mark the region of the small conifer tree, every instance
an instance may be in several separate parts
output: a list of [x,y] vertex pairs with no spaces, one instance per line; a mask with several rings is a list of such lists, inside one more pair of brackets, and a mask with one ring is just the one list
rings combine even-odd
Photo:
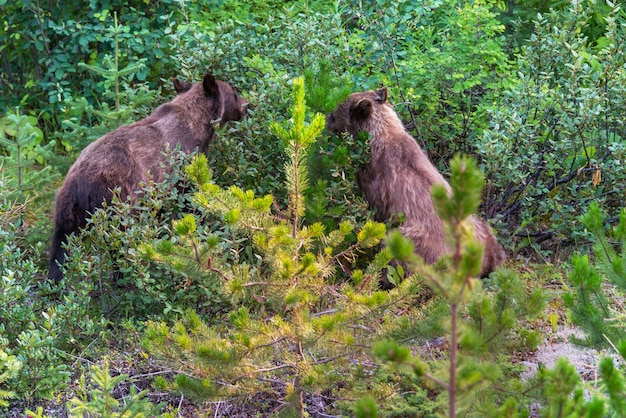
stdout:
[[13,190],[24,191],[32,195],[37,195],[47,185],[58,179],[59,174],[55,172],[51,166],[46,164],[53,155],[54,140],[42,146],[43,132],[38,128],[37,118],[21,114],[20,109],[16,108],[14,112],[9,113],[0,119],[0,149],[3,153],[3,159],[0,163],[0,167],[5,175],[4,180]]
[[[436,293],[449,307],[447,331],[448,345],[448,365],[442,370],[431,370],[429,365],[418,357],[413,355],[409,349],[393,340],[382,341],[373,348],[376,356],[401,368],[409,367],[418,375],[436,384],[443,389],[442,396],[447,396],[447,416],[454,417],[460,414],[482,409],[492,415],[501,405],[492,405],[493,399],[504,398],[492,390],[489,396],[481,396],[482,402],[476,402],[476,393],[488,391],[491,383],[502,378],[502,371],[494,360],[507,353],[507,349],[521,346],[534,347],[539,343],[539,337],[537,331],[526,331],[516,326],[519,317],[535,317],[541,312],[544,302],[542,291],[538,288],[527,294],[519,278],[513,271],[502,269],[492,274],[492,278],[485,283],[476,278],[481,268],[483,247],[474,237],[469,217],[478,208],[483,181],[483,177],[473,160],[457,156],[451,162],[451,196],[442,185],[433,187],[432,193],[437,211],[444,224],[452,253],[433,266],[426,265],[413,251],[413,244],[397,232],[391,232],[386,241],[394,256],[418,272]],[[515,408],[515,399],[502,400],[501,413],[505,416]]]
[[351,92],[351,81],[349,77],[336,78],[332,70],[333,63],[330,60],[324,59],[320,61],[318,71],[314,72],[311,68],[305,70],[304,76],[305,86],[307,94],[307,106],[315,111],[326,114],[332,112],[338,104],[344,102]]
[[280,138],[289,160],[285,167],[287,191],[289,198],[289,211],[292,221],[292,235],[295,239],[299,221],[305,214],[304,193],[309,188],[308,171],[306,163],[309,150],[323,129],[325,122],[323,114],[317,113],[310,124],[305,124],[306,108],[304,82],[304,78],[298,78],[293,81],[294,106],[292,110],[292,122],[288,128],[275,122],[271,124],[271,128],[275,135]]
[[118,21],[117,13],[115,11],[114,16],[114,26],[108,29],[114,34],[114,52],[113,57],[105,56],[104,62],[106,66],[83,63],[79,63],[79,66],[84,68],[103,77],[107,95],[111,85],[114,91],[110,94],[114,102],[114,109],[109,109],[105,102],[103,105],[105,109],[101,110],[90,109],[100,118],[113,121],[116,128],[127,122],[128,115],[132,112],[133,106],[122,106],[122,98],[128,97],[128,93],[120,90],[120,80],[124,77],[132,76],[145,67],[145,63],[146,59],[140,59],[135,63],[129,64],[124,68],[120,69],[119,60],[120,55],[119,48],[120,45],[119,38],[121,31]]
[[604,226],[604,217],[600,207],[597,202],[592,202],[588,210],[581,219],[586,228],[592,235],[594,243],[595,265],[590,264],[588,255],[574,254],[571,259],[572,269],[568,275],[572,288],[562,296],[566,306],[569,310],[573,321],[584,329],[587,333],[586,340],[577,342],[593,346],[606,347],[611,345],[615,346],[623,337],[626,324],[623,319],[625,312],[616,312],[617,307],[612,304],[604,289],[606,285],[607,280],[622,293],[626,291],[626,209],[621,209],[618,225],[607,233]]
[[[605,217],[598,202],[592,202],[581,220],[586,228],[591,234],[593,242],[593,263],[588,254],[576,254],[571,257],[571,269],[567,276],[571,287],[563,296],[564,303],[568,309],[573,322],[581,327],[586,333],[586,339],[573,338],[574,342],[593,347],[610,348],[622,363],[626,358],[626,341],[623,336],[625,327],[624,318],[625,313],[621,303],[614,303],[617,297],[618,302],[626,289],[626,208],[620,211],[618,224],[614,227],[605,227]],[[547,405],[544,411],[545,416],[624,416],[626,412],[626,376],[623,368],[616,365],[613,357],[606,357],[599,360],[599,375],[601,384],[594,385],[591,396],[583,396],[583,388],[573,366],[565,359],[560,359],[553,370],[545,372]]]
[[[363,132],[364,136],[354,137],[346,133],[340,134],[322,134],[309,151],[308,167],[311,186],[306,192],[306,222],[322,222],[328,229],[336,229],[338,224],[348,219],[355,223],[362,223],[367,217],[367,205],[354,179],[357,177],[357,172],[369,159],[369,142],[367,133]],[[318,67],[311,67],[304,71],[304,82],[309,112],[329,113],[338,105],[346,100],[352,89],[351,78],[338,76],[329,60],[321,60]]]
[[282,139],[289,162],[285,164],[288,198],[288,216],[277,216],[271,212],[274,203],[271,196],[258,197],[235,186],[224,189],[213,183],[205,155],[197,155],[186,170],[198,189],[194,201],[199,211],[208,214],[204,219],[218,219],[227,234],[233,234],[243,247],[230,249],[241,254],[236,260],[224,254],[221,236],[206,233],[193,214],[174,222],[175,238],[144,247],[145,254],[172,265],[192,265],[217,277],[233,309],[220,321],[212,325],[190,309],[171,327],[163,323],[149,323],[145,343],[148,350],[176,362],[185,371],[173,383],[160,382],[199,398],[249,395],[272,388],[284,402],[283,412],[300,416],[304,414],[303,392],[336,386],[339,376],[349,378],[354,359],[364,355],[378,332],[377,323],[383,323],[383,311],[392,303],[413,304],[410,295],[416,295],[419,282],[409,280],[391,294],[378,289],[377,276],[389,260],[389,251],[382,251],[365,270],[353,269],[350,278],[333,287],[332,279],[352,264],[358,252],[378,245],[385,234],[385,225],[370,221],[357,228],[349,221],[342,222],[337,229],[328,231],[321,222],[306,224],[302,216],[305,208],[303,193],[307,186],[306,153],[323,127],[324,118],[319,114],[307,125],[302,78],[293,82],[293,105],[291,122],[282,126],[274,124],[272,130]]
[[94,388],[88,387],[84,374],[80,379],[79,389],[80,395],[69,400],[68,407],[70,417],[85,417],[98,416],[116,418],[140,418],[154,416],[158,416],[158,407],[153,404],[146,398],[147,390],[137,392],[136,387],[131,384],[128,396],[121,400],[113,394],[120,383],[129,380],[128,376],[123,374],[112,377],[109,371],[109,366],[107,362],[101,367],[96,365],[91,367],[90,378]]

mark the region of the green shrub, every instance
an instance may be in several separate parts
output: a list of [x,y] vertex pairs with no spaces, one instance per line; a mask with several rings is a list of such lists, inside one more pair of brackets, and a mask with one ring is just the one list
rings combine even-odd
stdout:
[[[66,363],[67,355],[81,349],[101,331],[100,325],[89,317],[89,293],[92,288],[88,283],[80,284],[69,291],[61,301],[48,296],[55,291],[50,286],[39,282],[40,278],[37,262],[41,257],[39,253],[41,246],[31,248],[27,251],[17,245],[18,234],[13,227],[22,223],[18,220],[24,207],[7,198],[11,193],[11,187],[0,186],[0,273],[0,352],[6,354],[4,366],[9,368],[10,374],[4,376],[3,386],[19,398],[29,402],[36,398],[53,398],[68,382],[70,371]],[[17,361],[21,364],[21,368],[14,367]]]
[[[23,365],[15,356],[11,356],[2,350],[0,350],[0,384],[2,387],[6,387],[6,381],[17,376],[19,371]],[[15,392],[8,390],[0,389],[0,408],[9,406],[7,399],[15,398],[16,396]]]
[[433,1],[423,4],[410,1],[379,1],[375,3],[358,3],[347,9],[349,44],[356,60],[352,61],[355,83],[366,88],[378,87],[381,83],[390,87],[390,93],[398,111],[419,142],[430,154],[435,164],[443,167],[458,152],[472,154],[477,137],[487,124],[487,116],[481,108],[482,103],[492,104],[507,81],[510,68],[501,34],[505,28],[498,20],[494,1],[477,0],[468,2]]
[[[334,64],[322,71],[331,82],[349,85],[349,52],[346,48],[346,37],[339,14],[331,12],[303,11],[295,7],[276,11],[266,19],[258,17],[250,21],[225,20],[214,26],[205,22],[197,22],[174,33],[170,37],[178,53],[182,78],[197,79],[209,68],[219,78],[242,90],[242,95],[252,103],[253,109],[247,118],[237,124],[226,127],[226,132],[210,145],[208,155],[216,183],[224,187],[235,185],[260,195],[272,194],[281,205],[286,196],[282,166],[286,160],[269,128],[271,122],[283,122],[289,113],[289,101],[284,99],[290,95],[289,80],[306,73],[313,74],[307,79],[319,81],[320,65],[326,60]],[[346,153],[346,148],[335,152],[335,147],[344,145],[337,138],[324,145],[323,154]],[[345,188],[340,178],[328,183],[329,190]],[[338,172],[350,165],[343,157]],[[312,184],[320,177],[314,177]],[[324,111],[320,107],[314,111]]]
[[[219,312],[224,305],[215,278],[210,275],[197,275],[198,271],[185,271],[181,264],[167,266],[152,261],[152,253],[145,251],[145,247],[155,244],[165,252],[168,246],[159,243],[172,239],[177,224],[186,213],[194,210],[189,193],[191,185],[181,167],[190,157],[179,150],[169,150],[164,153],[164,164],[172,168],[161,183],[145,185],[141,194],[120,202],[119,195],[115,195],[112,202],[94,213],[81,233],[69,241],[70,258],[66,268],[66,282],[72,285],[88,281],[98,288],[99,304],[105,316],[144,318],[148,315],[182,313],[188,306],[193,306],[201,312]],[[228,234],[226,229],[220,230],[211,219],[203,219],[206,225],[197,231],[203,241],[215,235]],[[229,252],[227,237],[225,243],[221,244],[221,250]]]
[[594,2],[577,2],[563,12],[537,16],[533,34],[521,50],[517,60],[517,70],[497,104],[483,108],[491,114],[490,129],[484,130],[476,145],[481,159],[481,166],[490,179],[486,204],[510,228],[500,230],[505,239],[510,239],[520,248],[530,245],[550,250],[561,244],[577,246],[586,244],[580,225],[576,220],[581,206],[591,201],[599,201],[613,218],[623,205],[621,189],[625,179],[621,164],[626,156],[625,134],[623,121],[625,117],[624,64],[626,56],[622,47],[626,37],[616,21],[620,9],[616,5],[607,18],[607,27],[601,42],[591,45],[585,35],[585,26]]
[[161,83],[160,76],[171,73],[175,54],[166,34],[174,31],[178,23],[186,21],[186,9],[178,1],[170,0],[148,4],[142,1],[105,1],[95,0],[79,4],[70,2],[55,4],[18,1],[0,1],[1,20],[0,31],[0,42],[5,45],[2,80],[8,94],[3,94],[0,100],[0,108],[10,108],[20,105],[27,112],[36,109],[45,127],[46,137],[59,128],[58,112],[62,110],[67,100],[82,97],[91,105],[101,104],[103,94],[109,90],[105,82],[93,77],[89,72],[76,64],[84,62],[93,66],[107,57],[115,57],[116,42],[114,30],[114,14],[118,18],[120,25],[118,34],[121,40],[119,67],[123,68],[143,57],[147,65],[133,76],[134,81],[149,83],[153,87]]

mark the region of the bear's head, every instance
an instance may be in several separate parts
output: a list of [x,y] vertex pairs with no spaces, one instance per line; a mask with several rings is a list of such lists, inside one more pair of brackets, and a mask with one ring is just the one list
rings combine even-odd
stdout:
[[229,121],[234,120],[234,121],[241,120],[245,115],[250,105],[250,103],[239,95],[231,86],[226,83],[221,81],[217,81],[218,89],[220,93],[220,99],[222,104],[221,121],[222,124]]
[[391,107],[387,102],[388,93],[386,86],[381,89],[356,93],[351,94],[345,102],[337,106],[334,111],[327,116],[326,121],[326,127],[331,132],[346,132],[355,135],[362,131],[370,131],[373,115],[386,114],[389,110],[393,111]]
[[[213,120],[219,120],[221,124],[230,121],[237,121],[243,119],[250,104],[236,92],[229,84],[215,79],[211,73],[205,75],[201,83],[191,83],[174,78],[173,84],[178,96],[173,102],[179,102],[192,103],[195,105],[202,101],[206,101],[211,109],[214,116]],[[191,94],[195,99],[189,100]]]

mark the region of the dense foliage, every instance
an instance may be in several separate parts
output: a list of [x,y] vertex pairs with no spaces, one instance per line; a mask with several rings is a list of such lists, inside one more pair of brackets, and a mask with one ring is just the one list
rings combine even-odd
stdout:
[[591,9],[573,5],[567,14],[554,13],[538,17],[533,35],[520,51],[517,64],[518,71],[501,98],[498,107],[486,109],[491,115],[490,129],[484,131],[478,143],[485,171],[491,173],[493,193],[487,201],[494,213],[498,213],[504,222],[515,227],[515,234],[529,238],[529,244],[547,239],[570,245],[580,242],[581,223],[571,224],[590,200],[600,202],[614,217],[625,204],[621,187],[623,180],[620,168],[625,157],[623,89],[625,74],[623,70],[625,33],[619,21],[619,10],[615,7],[606,18],[607,26],[599,45],[590,45],[584,31]]
[[[578,342],[625,357],[623,306],[626,223],[624,195],[626,64],[626,15],[618,3],[606,0],[554,1],[338,1],[214,0],[202,2],[101,0],[54,2],[0,0],[0,391],[0,408],[9,406],[31,416],[45,416],[43,399],[53,400],[69,416],[182,414],[178,393],[204,413],[219,413],[205,400],[215,400],[250,413],[302,416],[316,413],[367,416],[527,416],[531,404],[539,403],[545,416],[623,414],[624,371],[611,356],[599,361],[599,384],[587,385],[566,360],[528,380],[521,379],[519,359],[539,346],[541,332],[571,321],[587,333]],[[206,158],[164,149],[163,160],[175,168],[163,183],[145,185],[138,198],[114,202],[95,212],[84,231],[70,240],[66,279],[56,286],[45,281],[54,191],[80,151],[104,133],[145,116],[175,94],[171,78],[195,81],[208,71],[237,88],[253,107],[245,120],[218,128]],[[368,138],[331,135],[324,130],[324,116],[351,93],[385,84],[406,127],[453,185],[453,196],[434,192],[457,252],[433,266],[424,266],[390,224],[376,224],[356,184],[356,173],[368,160]],[[475,210],[490,221],[511,256],[507,266],[481,282],[471,278],[482,250],[463,234],[463,219]],[[561,281],[565,290],[551,298],[538,289]],[[546,317],[541,311],[562,303],[569,313]],[[176,394],[162,405],[153,392]],[[394,289],[379,289],[381,273]],[[116,362],[137,373],[117,369]]]

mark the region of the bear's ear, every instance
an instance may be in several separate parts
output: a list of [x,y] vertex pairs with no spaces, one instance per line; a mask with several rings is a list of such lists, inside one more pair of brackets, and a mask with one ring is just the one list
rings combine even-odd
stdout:
[[216,80],[212,74],[205,74],[203,81],[203,88],[206,96],[215,99],[220,96],[220,92],[219,87]]
[[373,110],[373,104],[371,100],[366,99],[362,99],[350,107],[350,115],[351,119],[356,120],[364,120],[368,118],[372,114]]
[[375,91],[376,97],[376,102],[380,104],[382,104],[386,102],[388,97],[388,91],[386,86]]
[[173,78],[173,84],[175,89],[178,94],[184,93],[190,90],[192,86],[192,83],[182,81],[176,78]]

